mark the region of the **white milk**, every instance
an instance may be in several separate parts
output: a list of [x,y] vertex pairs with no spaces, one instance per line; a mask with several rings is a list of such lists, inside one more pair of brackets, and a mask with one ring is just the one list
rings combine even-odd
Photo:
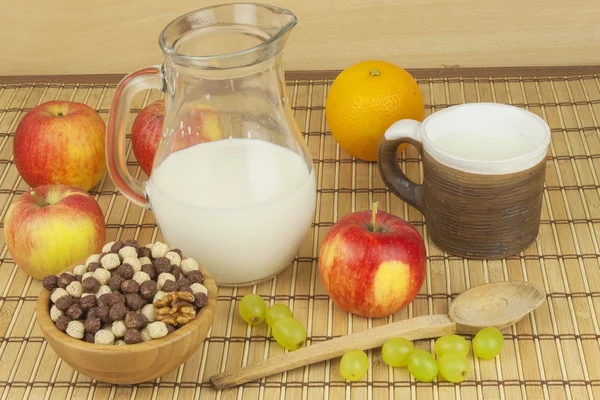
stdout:
[[186,255],[195,259],[212,273],[218,284],[241,284],[263,280],[277,274],[291,263],[307,233],[313,218],[316,195],[315,176],[301,157],[289,149],[259,139],[228,139],[196,145],[169,155],[153,173],[146,186],[152,209],[167,244],[172,248],[179,248]]

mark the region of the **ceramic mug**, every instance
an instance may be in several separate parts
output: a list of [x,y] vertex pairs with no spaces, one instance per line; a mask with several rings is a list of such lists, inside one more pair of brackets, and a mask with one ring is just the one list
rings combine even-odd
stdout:
[[[379,144],[378,163],[380,174],[387,187],[397,196],[423,213],[429,236],[438,247],[450,254],[472,259],[497,259],[516,254],[528,247],[535,239],[539,231],[547,155],[551,137],[549,126],[542,118],[524,109],[499,103],[468,103],[447,108],[433,113],[422,122],[407,119],[396,122],[386,131]],[[423,164],[423,183],[418,184],[409,180],[399,167],[397,159],[397,147],[405,143],[411,144],[419,150]]]

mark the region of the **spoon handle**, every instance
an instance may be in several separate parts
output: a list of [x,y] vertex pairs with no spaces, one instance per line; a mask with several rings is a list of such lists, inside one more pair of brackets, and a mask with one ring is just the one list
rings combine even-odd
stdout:
[[398,337],[402,337],[408,340],[415,340],[442,336],[457,333],[456,324],[446,315],[419,316],[408,320],[400,321],[310,345],[239,369],[212,376],[210,380],[216,390],[240,385],[267,376],[337,357],[341,356],[347,351],[353,349],[366,350],[383,346],[387,340]]

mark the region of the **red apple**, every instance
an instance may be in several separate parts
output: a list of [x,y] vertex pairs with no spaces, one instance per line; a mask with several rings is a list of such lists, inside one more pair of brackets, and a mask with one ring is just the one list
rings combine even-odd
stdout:
[[334,303],[345,311],[366,317],[376,318],[389,316],[399,311],[415,298],[423,283],[426,272],[426,250],[422,236],[412,225],[400,218],[375,208],[376,218],[373,225],[373,211],[364,211],[348,214],[333,225],[323,239],[320,250],[319,263],[320,276],[327,292]]
[[[187,115],[183,112],[179,114],[186,115],[165,134],[171,135],[166,140],[168,148],[164,150],[169,154],[202,142],[217,140],[222,137],[222,130],[216,111],[208,106],[192,104]],[[135,157],[144,173],[150,175],[157,150],[163,130],[165,107],[165,100],[161,99],[151,103],[142,109],[135,119],[132,126],[132,146]]]
[[75,102],[57,100],[43,103],[33,108],[22,118],[15,132],[13,147],[15,165],[23,180],[32,187],[50,184],[63,184],[80,188],[87,191],[98,184],[106,173],[105,154],[105,123],[96,111],[88,105]]
[[29,190],[14,201],[9,207],[4,222],[5,243],[15,263],[29,275],[38,280],[50,274],[55,274],[77,262],[84,261],[90,255],[101,252],[105,240],[106,232],[103,213],[95,199],[86,191],[72,186],[60,185],[44,185]]

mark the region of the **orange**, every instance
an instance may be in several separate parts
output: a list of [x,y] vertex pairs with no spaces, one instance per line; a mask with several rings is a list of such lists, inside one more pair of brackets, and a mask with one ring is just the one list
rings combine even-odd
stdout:
[[[395,122],[401,119],[411,119],[422,121],[424,117],[424,106],[423,99],[416,81],[407,71],[389,62],[376,60],[369,60],[352,65],[340,73],[335,79],[330,89],[326,102],[326,118],[332,135],[341,148],[356,158],[368,161],[376,161],[379,141],[387,129]],[[402,144],[400,150],[406,146]]]

